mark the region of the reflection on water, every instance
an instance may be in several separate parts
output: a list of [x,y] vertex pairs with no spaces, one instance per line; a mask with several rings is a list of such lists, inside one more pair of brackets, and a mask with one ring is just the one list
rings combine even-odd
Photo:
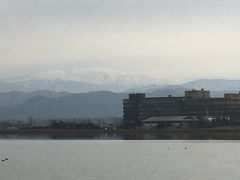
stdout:
[[12,133],[6,133],[0,134],[0,139],[44,139],[48,140],[53,139],[61,139],[92,140],[240,140],[240,133],[199,133],[181,132],[173,133],[175,132],[161,133],[137,133],[131,132],[129,133],[85,133],[81,134],[77,133],[48,133],[40,134],[42,133],[37,134],[25,133],[16,134]]

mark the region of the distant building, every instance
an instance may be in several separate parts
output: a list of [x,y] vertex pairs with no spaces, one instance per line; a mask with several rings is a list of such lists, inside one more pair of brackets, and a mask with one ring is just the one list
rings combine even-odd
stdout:
[[197,90],[185,91],[185,97],[189,98],[198,99],[206,99],[210,98],[210,91],[207,91],[203,89],[199,90]]
[[183,128],[189,128],[190,126],[190,124],[195,123],[199,121],[196,117],[192,116],[158,116],[156,116],[151,117],[142,121],[142,123],[143,127],[150,128],[163,126],[161,127],[166,127]]
[[228,100],[235,99],[240,99],[240,92],[238,93],[225,93],[224,96],[225,99],[230,99]]
[[[124,105],[124,122],[126,127],[131,127],[142,126],[148,124],[155,125],[158,123],[165,122],[167,121],[163,119],[168,119],[168,122],[176,123],[196,121],[196,119],[202,118],[209,119],[213,119],[216,117],[224,117],[228,118],[231,117],[240,116],[240,93],[233,94],[225,94],[223,98],[210,98],[210,92],[203,89],[199,90],[193,90],[185,92],[185,96],[181,97],[174,97],[170,96],[166,97],[147,97],[142,93],[133,94],[129,94],[129,98],[124,100],[123,107]],[[170,117],[172,118],[165,118]]]

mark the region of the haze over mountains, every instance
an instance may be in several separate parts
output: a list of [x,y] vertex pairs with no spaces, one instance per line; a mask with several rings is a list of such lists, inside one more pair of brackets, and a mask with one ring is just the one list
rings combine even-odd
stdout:
[[[89,83],[77,80],[57,79],[56,80],[52,78],[46,79],[14,78],[0,81],[0,120],[25,120],[30,116],[40,120],[55,118],[62,118],[66,119],[77,118],[97,118],[118,117],[122,117],[123,112],[122,105],[122,100],[127,97],[129,92],[143,92],[147,93],[147,96],[166,96],[170,94],[174,96],[180,96],[184,95],[184,90],[189,89],[198,89],[203,88],[211,90],[211,96],[216,97],[223,96],[224,92],[238,92],[240,89],[240,80],[208,79],[202,79],[177,85],[170,84],[163,80],[156,80],[150,81],[150,78],[143,79],[143,83],[141,84],[141,78],[132,77],[132,78],[126,80],[127,77],[114,74],[110,81],[108,77],[111,76],[103,76],[103,80],[98,79],[98,83],[93,81]],[[149,85],[147,82],[148,79]]]
[[19,91],[30,92],[40,90],[46,90],[60,92],[64,92],[77,93],[93,91],[99,91],[104,90],[116,92],[125,92],[129,90],[136,88],[143,90],[152,87],[148,85],[156,85],[159,87],[165,86],[170,83],[159,78],[154,78],[146,76],[132,74],[117,70],[113,69],[95,68],[90,68],[83,70],[75,70],[67,72],[63,71],[52,71],[34,75],[33,77],[29,77],[25,76],[21,77],[17,77],[6,79],[0,80],[0,92]]

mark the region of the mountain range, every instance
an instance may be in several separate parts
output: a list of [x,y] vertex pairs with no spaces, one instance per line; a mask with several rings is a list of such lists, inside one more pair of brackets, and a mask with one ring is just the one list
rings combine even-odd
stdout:
[[[127,97],[129,92],[133,92],[130,90],[122,92],[112,92],[108,90],[101,91],[93,87],[95,86],[85,88],[85,92],[81,92],[78,87],[73,91],[79,91],[79,93],[74,93],[72,92],[74,85],[70,86],[71,84],[75,84],[75,81],[59,80],[47,80],[48,83],[53,84],[57,82],[61,84],[62,86],[57,85],[58,90],[67,90],[65,91],[53,91],[50,87],[52,86],[44,84],[46,81],[27,80],[21,84],[16,81],[1,81],[0,84],[0,103],[0,120],[25,120],[30,116],[36,119],[42,120],[46,119],[59,118],[69,119],[74,118],[97,118],[118,117],[122,117],[123,113],[122,100]],[[199,80],[193,81],[178,85],[174,85],[152,84],[146,85],[142,87],[135,87],[135,92],[145,92],[149,97],[164,96],[170,95],[175,96],[183,96],[186,89],[198,89],[203,88],[211,90],[211,97],[219,97],[223,96],[225,92],[238,92],[240,88],[240,80],[208,79],[201,79]],[[7,90],[6,85],[12,83],[16,85]],[[33,90],[30,92],[26,91],[28,90]],[[82,88],[84,86],[78,85]]]
[[139,90],[144,91],[152,87],[162,87],[170,84],[169,82],[159,78],[154,78],[142,75],[138,75],[124,72],[118,70],[98,68],[93,68],[89,69],[79,70],[74,70],[70,72],[56,71],[52,71],[34,75],[32,77],[24,76],[16,77],[5,79],[0,80],[0,92],[5,92],[18,91],[29,92],[43,90],[53,91],[58,92],[81,93],[93,91],[101,91],[124,92],[132,91],[135,89]]
[[[114,93],[106,91],[97,91],[99,92],[80,93],[76,94],[72,93],[59,95],[57,92],[56,96],[53,91],[51,95],[45,93],[37,92],[36,96],[32,96],[34,93],[19,93],[14,96],[20,101],[14,102],[10,97],[9,100],[8,105],[1,104],[0,111],[0,120],[26,120],[30,116],[34,117],[33,118],[42,120],[46,119],[65,118],[63,119],[80,118],[97,118],[118,117],[122,117],[122,100],[128,95],[125,93]],[[0,94],[0,100],[6,95]],[[7,98],[5,98],[5,102],[7,102]],[[37,94],[41,94],[40,96]]]

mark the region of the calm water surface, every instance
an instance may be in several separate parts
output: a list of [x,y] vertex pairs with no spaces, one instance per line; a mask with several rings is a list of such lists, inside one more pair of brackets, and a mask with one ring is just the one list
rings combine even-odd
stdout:
[[105,141],[85,140],[0,140],[0,159],[8,158],[8,161],[0,162],[0,179],[3,180],[209,180],[224,180],[228,179],[235,180],[239,180],[240,174],[240,141],[164,141],[160,140],[150,141],[139,141],[109,140]]

